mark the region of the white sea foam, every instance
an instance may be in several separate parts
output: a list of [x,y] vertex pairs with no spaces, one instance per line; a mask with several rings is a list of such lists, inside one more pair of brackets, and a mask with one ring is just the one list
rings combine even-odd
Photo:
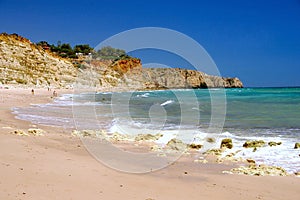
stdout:
[[207,134],[195,129],[190,129],[183,127],[173,127],[173,129],[165,129],[165,127],[156,127],[152,125],[154,124],[145,124],[137,122],[122,122],[118,120],[114,120],[113,124],[112,125],[109,130],[110,133],[114,133],[116,132],[120,134],[124,134],[128,135],[135,136],[139,134],[152,134],[154,135],[159,133],[163,135],[160,139],[156,141],[159,144],[166,145],[171,139],[175,138],[179,139],[188,144],[190,143],[203,144],[207,135]]
[[[186,143],[191,143],[209,145],[205,141],[208,136],[216,138],[217,140],[215,144],[211,144],[210,148],[218,148],[223,138],[230,138],[233,140],[233,144],[234,148],[226,150],[225,155],[232,152],[237,152],[235,151],[240,150],[236,155],[236,157],[240,157],[245,159],[250,158],[255,160],[259,164],[265,164],[275,166],[279,166],[285,168],[288,172],[292,173],[298,171],[300,168],[300,162],[299,151],[292,149],[295,141],[288,138],[273,137],[263,136],[258,137],[250,136],[246,136],[244,137],[236,135],[227,131],[220,134],[206,133],[199,130],[193,129],[194,130],[189,129],[167,130],[155,129],[143,128],[143,124],[139,124],[139,126],[136,122],[134,127],[129,125],[119,124],[115,124],[109,129],[113,132],[117,132],[123,134],[133,135],[142,134],[155,134],[159,133],[163,134],[163,137],[156,141],[158,144],[165,145],[169,141],[174,138],[179,139]],[[266,144],[264,147],[258,148],[254,153],[252,148],[244,148],[243,145],[247,140],[264,140]],[[278,142],[282,142],[282,144],[275,147],[269,147],[267,143],[271,141]]]
[[[233,141],[233,149],[227,149],[224,155],[233,152],[240,150],[235,157],[240,157],[246,159],[250,158],[255,160],[259,164],[264,164],[274,166],[278,166],[282,167],[291,173],[298,171],[300,168],[300,161],[299,152],[294,149],[293,148],[296,141],[290,138],[274,137],[269,137],[265,135],[263,136],[237,136],[234,134],[229,132],[225,132],[221,134],[216,143],[220,144],[222,139],[227,138],[231,138]],[[254,153],[252,148],[244,148],[243,145],[247,140],[262,140],[266,143],[264,147],[257,148],[257,149]],[[282,142],[282,144],[277,146],[273,147],[268,146],[268,142]]]
[[221,88],[210,88],[207,90],[212,91],[217,91],[224,90],[224,87],[223,89]]
[[73,123],[72,119],[68,118],[58,117],[51,117],[36,115],[24,114],[20,114],[16,116],[17,119],[30,121],[34,123],[39,124],[51,126],[55,126],[70,127],[68,128],[74,127],[74,123]]
[[171,100],[168,100],[163,103],[159,105],[164,106],[165,106],[169,104],[171,104],[175,101]]
[[143,94],[139,94],[135,97],[140,97],[145,98],[149,97],[150,93],[145,93]]

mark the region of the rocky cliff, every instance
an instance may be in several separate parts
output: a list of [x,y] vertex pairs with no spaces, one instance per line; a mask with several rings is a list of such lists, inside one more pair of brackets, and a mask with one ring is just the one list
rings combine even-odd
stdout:
[[142,64],[140,59],[128,57],[114,62],[110,61],[89,60],[83,61],[79,64],[74,65],[74,60],[64,59],[32,43],[27,39],[15,34],[10,35],[6,34],[0,34],[0,84],[20,84],[30,86],[41,86],[39,87],[49,86],[58,87],[89,86],[106,88],[119,87],[131,89],[141,89],[184,88],[231,87],[243,87],[242,82],[237,78],[226,78],[208,75],[198,71],[175,68],[142,68]]
[[139,59],[130,59],[128,60],[122,60],[117,62],[112,65],[113,69],[118,73],[118,77],[122,78],[120,86],[125,83],[128,86],[135,87],[137,86],[146,89],[181,88],[214,88],[218,87],[233,88],[242,88],[243,86],[242,82],[237,78],[227,78],[216,76],[212,76],[198,71],[185,69],[175,68],[142,68],[142,65]]
[[10,35],[4,34],[0,34],[0,83],[5,84],[21,84],[28,85],[47,86],[51,85],[56,86],[65,87],[72,82],[77,75],[77,70],[69,60],[63,59],[52,54],[46,51],[32,43],[29,40],[15,34]]
[[226,78],[215,76],[211,76],[199,71],[185,69],[173,68],[150,68],[148,69],[143,69],[143,77],[146,82],[146,86],[151,88],[156,86],[170,88],[208,88],[221,87],[230,88],[234,87],[235,88],[239,88],[243,87],[242,82],[237,78]]

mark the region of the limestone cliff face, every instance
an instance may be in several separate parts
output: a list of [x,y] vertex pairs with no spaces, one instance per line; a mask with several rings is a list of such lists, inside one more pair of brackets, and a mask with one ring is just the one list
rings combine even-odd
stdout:
[[121,74],[131,73],[132,74],[140,72],[142,69],[142,67],[141,60],[136,58],[127,58],[115,62],[110,65],[110,68]]
[[131,79],[133,79],[138,82],[143,84],[143,88],[151,89],[162,88],[213,88],[217,87],[234,88],[242,88],[243,86],[242,82],[237,78],[226,78],[215,76],[211,76],[199,71],[185,69],[173,68],[143,68],[139,73],[133,75],[129,73],[125,75]]
[[62,87],[66,86],[73,81],[77,74],[77,70],[70,61],[57,57],[37,46],[29,41],[29,40],[15,34],[11,35],[4,34],[0,34],[0,83],[5,84],[16,84],[48,86],[49,85]]
[[31,86],[49,86],[60,87],[89,87],[135,89],[143,90],[145,89],[190,88],[225,87],[243,87],[242,82],[237,78],[226,78],[208,75],[202,72],[191,70],[175,68],[142,68],[142,64],[140,59],[128,57],[114,62],[110,61],[88,60],[81,63],[78,68],[73,65],[71,60],[61,58],[33,44],[29,40],[15,34],[10,35],[4,34],[0,34],[0,84],[21,84]]
[[140,59],[132,58],[121,60],[113,63],[105,69],[105,72],[98,71],[97,74],[102,74],[102,83],[108,84],[112,82],[113,86],[134,88],[143,90],[144,89],[150,89],[187,88],[212,88],[216,87],[235,88],[242,88],[243,86],[242,82],[237,78],[227,78],[215,76],[211,76],[199,71],[185,69],[175,68],[142,68],[142,64]]

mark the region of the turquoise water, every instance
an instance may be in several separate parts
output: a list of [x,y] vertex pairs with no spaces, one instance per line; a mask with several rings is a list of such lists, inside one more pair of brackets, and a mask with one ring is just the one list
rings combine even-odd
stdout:
[[247,89],[233,89],[226,90],[227,100],[227,110],[226,127],[249,128],[285,128],[289,129],[294,128],[300,128],[300,88],[251,88]]
[[[110,107],[106,110],[100,106],[96,113],[100,116],[105,112],[114,112],[111,117],[120,119],[124,118],[126,120],[130,119],[135,122],[151,126],[151,122],[150,118],[161,120],[165,119],[166,114],[166,122],[162,128],[168,129],[175,128],[179,125],[192,128],[199,127],[208,127],[212,116],[212,109],[222,113],[223,109],[226,112],[224,129],[286,129],[288,130],[300,128],[300,88],[246,88],[244,89],[229,89],[221,90],[217,89],[207,90],[182,90],[160,91],[135,92],[131,93],[97,93],[94,100],[99,103],[108,105]],[[165,112],[150,116],[152,106],[161,107]],[[86,101],[92,98],[87,96],[78,99]],[[222,114],[217,114],[216,118],[222,117]],[[215,103],[211,103],[213,97]]]
[[[244,149],[238,155],[242,157],[250,157],[268,164],[281,166],[292,172],[300,170],[300,163],[299,150],[293,150],[295,142],[300,142],[300,88],[245,88],[241,89],[212,89],[152,91],[108,93],[90,93],[65,95],[57,99],[53,103],[44,105],[33,105],[29,108],[14,108],[18,118],[31,121],[35,123],[69,128],[88,129],[104,129],[111,133],[116,132],[128,134],[153,133],[173,134],[179,129],[184,136],[183,140],[190,142],[196,134],[199,140],[209,136],[217,138],[217,145],[222,138],[229,137],[234,140],[235,150],[239,148]],[[266,141],[280,141],[284,143],[278,147],[264,147],[254,153],[241,147],[245,140],[262,139]],[[210,130],[209,127],[218,127]]]

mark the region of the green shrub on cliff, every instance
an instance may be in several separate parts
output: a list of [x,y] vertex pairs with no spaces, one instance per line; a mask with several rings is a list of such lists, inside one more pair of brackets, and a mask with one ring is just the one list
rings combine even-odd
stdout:
[[84,55],[89,55],[89,53],[91,53],[95,50],[92,48],[87,44],[82,44],[84,45],[75,45],[73,49],[75,53],[82,53]]
[[91,47],[87,44],[85,44],[75,45],[73,49],[70,44],[66,43],[61,43],[60,41],[56,44],[58,45],[51,44],[53,45],[47,44],[49,43],[45,41],[41,41],[37,43],[35,43],[39,46],[40,46],[46,50],[49,50],[53,52],[61,57],[66,58],[78,58],[79,55],[89,55],[91,52],[94,59],[104,60],[108,60],[117,61],[121,59],[127,59],[131,58],[131,57],[127,55],[125,51],[121,49],[115,48],[108,46],[102,48],[97,51],[96,51]]
[[93,53],[93,57],[94,59],[109,60],[114,60],[118,59],[122,56],[125,56],[126,54],[127,53],[123,50],[115,48],[108,46],[106,46]]
[[83,55],[88,55],[93,52],[93,48],[91,48],[88,44],[76,45],[75,45],[73,49],[72,46],[70,44],[66,43],[61,44],[60,40],[55,47],[55,45],[53,43],[52,45],[48,44],[49,43],[45,41],[41,41],[37,43],[35,43],[39,46],[40,46],[46,50],[49,50],[55,53],[61,57],[66,58],[78,58],[77,53],[79,53]]

